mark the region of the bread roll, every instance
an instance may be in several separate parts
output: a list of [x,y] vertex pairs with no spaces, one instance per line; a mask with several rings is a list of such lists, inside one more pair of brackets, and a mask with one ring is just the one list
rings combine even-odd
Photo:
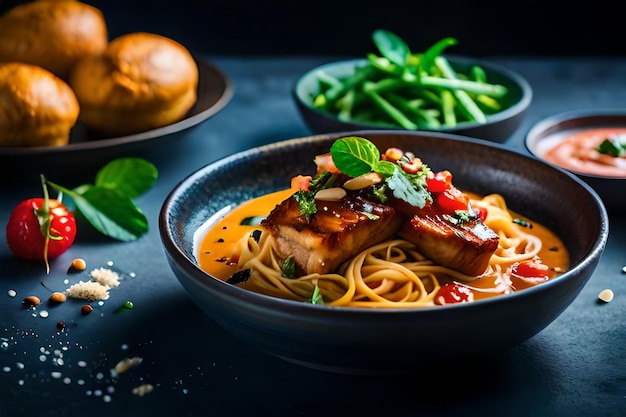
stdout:
[[106,25],[103,15],[99,9],[79,1],[36,1],[18,5],[7,11],[0,19],[0,62],[22,62],[40,66],[66,80],[71,69],[78,60],[85,57],[102,53],[108,44],[108,37]]
[[82,60],[76,66],[72,72],[69,83],[75,92],[81,107],[80,120],[92,130],[108,136],[123,136],[161,127],[181,120],[197,100],[198,68],[193,58],[187,49],[172,39],[156,34],[141,32],[136,32],[120,36],[112,41],[103,55]]
[[69,83],[76,93],[81,107],[80,120],[91,130],[110,136],[119,136],[137,133],[171,124],[184,118],[197,99],[198,69],[197,64],[187,49],[172,39],[156,34],[141,32],[136,32],[120,36],[112,41],[103,55],[88,58],[79,62],[71,73]]
[[75,125],[79,112],[79,103],[70,86],[64,81],[50,72],[40,67],[22,63],[0,63],[0,146],[26,147],[41,146],[62,146],[68,143],[71,128]]

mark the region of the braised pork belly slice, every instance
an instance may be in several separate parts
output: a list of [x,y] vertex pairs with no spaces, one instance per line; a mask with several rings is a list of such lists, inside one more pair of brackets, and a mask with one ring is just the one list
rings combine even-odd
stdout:
[[340,201],[316,201],[317,212],[308,218],[300,213],[300,206],[294,197],[290,197],[277,206],[261,224],[275,237],[278,253],[284,258],[292,256],[299,272],[304,274],[334,272],[342,263],[365,248],[388,239],[394,235],[406,217],[399,215],[395,208],[370,201],[351,192]]
[[499,237],[495,232],[479,220],[472,220],[454,225],[430,206],[421,210],[406,221],[398,232],[400,237],[415,244],[421,253],[436,263],[456,270],[470,276],[477,276],[483,274],[487,268],[491,256],[498,247]]

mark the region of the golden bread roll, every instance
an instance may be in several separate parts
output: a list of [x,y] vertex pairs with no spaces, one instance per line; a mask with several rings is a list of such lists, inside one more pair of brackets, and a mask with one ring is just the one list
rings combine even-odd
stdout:
[[78,60],[85,57],[102,53],[108,45],[108,36],[106,24],[103,15],[99,9],[79,1],[36,1],[18,5],[8,10],[0,19],[0,62],[22,62],[40,66],[66,80],[71,69]]
[[79,118],[90,129],[104,135],[120,136],[142,132],[174,123],[184,118],[197,99],[198,69],[197,64],[187,49],[172,39],[152,33],[138,32],[120,36],[112,41],[104,54],[81,60],[75,67],[70,76],[69,83],[77,95],[81,108]]
[[41,146],[62,146],[68,143],[71,128],[75,125],[79,114],[79,103],[73,91],[67,83],[47,70],[37,66],[21,63],[0,63],[0,146],[26,147]]

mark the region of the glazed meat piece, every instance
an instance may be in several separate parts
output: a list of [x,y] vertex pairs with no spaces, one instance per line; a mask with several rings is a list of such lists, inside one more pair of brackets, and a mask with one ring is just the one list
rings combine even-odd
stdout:
[[278,252],[284,257],[292,256],[299,271],[307,274],[314,273],[327,273],[335,271],[343,262],[365,248],[388,239],[394,235],[406,217],[399,215],[394,207],[369,201],[355,193],[350,193],[340,201],[316,201],[317,213],[308,218],[301,213],[299,204],[293,196],[285,200],[274,209],[262,223],[275,237]]
[[443,216],[431,208],[422,209],[406,221],[398,232],[399,236],[417,246],[421,253],[436,263],[456,270],[470,276],[477,276],[485,272],[491,256],[498,247],[499,239],[498,235],[478,219],[455,225],[443,218]]

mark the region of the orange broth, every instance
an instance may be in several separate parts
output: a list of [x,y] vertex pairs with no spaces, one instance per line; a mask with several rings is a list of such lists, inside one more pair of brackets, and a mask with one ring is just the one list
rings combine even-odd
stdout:
[[603,154],[595,150],[604,140],[612,136],[620,135],[626,135],[626,128],[596,128],[592,129],[585,129],[567,136],[561,141],[546,151],[543,156],[545,160],[561,167],[581,173],[614,177],[626,177],[626,155],[619,157]]
[[[293,193],[292,189],[287,189],[262,196],[245,202],[227,213],[210,228],[199,244],[197,253],[199,265],[206,272],[224,281],[228,280],[238,269],[237,265],[228,262],[233,253],[233,247],[244,235],[262,227],[257,225],[241,225],[246,218],[261,216],[266,216],[274,207]],[[544,264],[550,267],[554,272],[555,277],[569,268],[569,255],[562,240],[546,227],[517,214],[512,212],[512,218],[522,220],[532,225],[532,229],[521,225],[515,225],[539,237],[543,243],[539,256]],[[468,285],[474,294],[474,299],[480,299],[499,295],[516,290],[530,287],[539,284],[531,280],[526,280],[507,275],[482,275]],[[453,280],[444,277],[439,279],[442,285]],[[479,198],[475,194],[467,193],[472,198]]]

